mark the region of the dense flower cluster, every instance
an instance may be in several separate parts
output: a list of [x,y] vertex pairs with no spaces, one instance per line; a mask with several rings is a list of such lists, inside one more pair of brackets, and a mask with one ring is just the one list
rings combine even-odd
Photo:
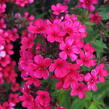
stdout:
[[[29,109],[52,109],[52,98],[51,93],[48,86],[47,88],[43,87],[42,82],[44,80],[49,80],[56,79],[56,89],[62,89],[66,90],[71,89],[70,96],[78,96],[79,98],[83,98],[86,96],[86,92],[91,90],[96,91],[97,89],[97,84],[101,82],[105,82],[105,77],[108,76],[108,72],[105,68],[105,66],[103,63],[97,64],[95,53],[96,51],[94,47],[89,43],[84,43],[84,38],[87,37],[86,26],[81,23],[77,18],[75,14],[69,15],[68,12],[68,6],[58,3],[56,5],[52,5],[51,8],[53,16],[53,19],[44,19],[46,20],[40,18],[36,19],[32,15],[30,16],[28,12],[25,12],[23,17],[19,12],[14,15],[15,19],[23,19],[26,23],[28,25],[26,29],[22,30],[22,34],[18,35],[18,28],[8,29],[7,28],[4,17],[2,17],[5,11],[6,7],[5,3],[10,1],[4,0],[4,1],[0,0],[0,41],[0,85],[9,84],[10,86],[6,90],[2,89],[5,92],[11,92],[5,102],[0,102],[0,109],[14,109],[17,103],[21,102],[22,107]],[[80,0],[79,7],[92,11],[94,10],[94,4],[97,4],[98,0]],[[21,40],[20,51],[20,58],[17,63],[13,60],[12,56],[14,53],[13,49],[14,49],[13,43],[19,39]],[[97,24],[101,22],[101,18],[98,13],[90,14],[91,22],[97,23]],[[35,0],[13,0],[16,4],[22,7],[28,4],[33,2]],[[55,105],[56,109],[67,109],[61,106],[56,101]],[[21,76],[22,84],[17,83],[17,79],[19,75]],[[84,67],[92,69],[87,71],[82,71],[83,66]],[[65,0],[65,2],[70,2],[70,0]],[[20,71],[21,75],[19,74]],[[19,93],[16,92],[19,91]]]
[[[1,41],[0,48],[0,85],[2,85],[6,82],[12,86],[8,89],[5,91],[12,90],[10,91],[14,92],[18,90],[19,90],[19,85],[16,80],[17,76],[18,76],[14,69],[16,65],[15,60],[14,62],[11,58],[11,54],[12,56],[13,54],[14,53],[12,49],[13,49],[13,47],[12,42],[13,42],[19,37],[17,33],[16,34],[17,30],[16,29],[10,30],[4,31],[6,30],[0,29],[0,43]],[[3,105],[3,109],[9,108],[10,109],[14,106],[15,106],[18,101],[18,99],[16,97],[19,95],[11,93],[9,99],[9,101],[8,102],[4,102]],[[15,98],[15,99],[13,98],[14,96]]]
[[89,11],[94,11],[95,9],[94,5],[98,3],[98,0],[78,0],[81,2],[78,3],[78,7],[86,9]]
[[9,2],[13,2],[22,7],[24,7],[26,5],[34,2],[34,0],[0,0],[0,15],[5,12],[6,7],[6,3]]
[[[104,82],[100,80],[99,75],[101,75],[101,78],[104,80],[104,77],[108,75],[107,70],[104,69],[104,64],[103,64],[96,66],[96,61],[95,56],[94,54],[95,50],[91,45],[90,43],[85,44],[83,40],[83,38],[87,36],[86,29],[85,25],[83,25],[78,21],[76,16],[73,13],[70,17],[68,14],[64,14],[66,15],[62,17],[61,18],[57,16],[56,18],[51,21],[47,19],[48,20],[37,19],[30,23],[28,27],[29,35],[28,33],[28,41],[27,41],[22,43],[21,52],[21,56],[19,64],[19,66],[23,73],[23,76],[26,77],[30,76],[31,78],[36,77],[34,78],[41,79],[41,78],[45,79],[49,78],[53,71],[56,78],[58,81],[56,85],[57,89],[67,89],[71,88],[72,89],[71,94],[71,96],[75,96],[78,95],[80,99],[81,98],[85,97],[85,92],[91,90],[97,90],[96,84],[100,82]],[[56,57],[52,63],[51,59],[46,57],[46,53],[43,53],[43,56],[32,53],[32,51],[33,45],[36,50],[36,45],[33,44],[35,43],[30,43],[31,39],[32,40],[38,39],[36,38],[38,37],[42,38],[44,42],[50,46],[54,43],[58,44],[57,49],[57,51],[53,54],[57,56]],[[51,8],[53,10],[53,14],[58,15],[66,9],[67,8],[59,7],[57,6],[61,4],[56,4],[56,6],[53,5]],[[91,67],[89,68],[96,67],[90,72],[81,72],[81,68],[82,66]],[[27,45],[27,42],[28,42],[28,46],[26,46],[28,48],[22,49],[23,45]],[[28,54],[29,58],[24,56]],[[34,35],[32,36],[34,37],[29,37],[31,35],[29,34]],[[25,36],[22,36],[22,42],[24,37]],[[44,52],[50,52],[48,51],[44,50],[46,51]],[[34,34],[35,34],[37,35],[35,37]],[[53,46],[52,49],[54,48]],[[102,70],[102,75],[101,73]]]

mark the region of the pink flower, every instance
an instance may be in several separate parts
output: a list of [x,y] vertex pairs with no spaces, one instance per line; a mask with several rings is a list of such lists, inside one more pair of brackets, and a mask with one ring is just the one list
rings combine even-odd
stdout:
[[2,45],[0,45],[0,58],[4,58],[6,55],[6,51],[3,49],[6,48]]
[[6,28],[6,24],[4,23],[5,21],[2,17],[0,20],[0,28]]
[[[57,90],[63,89],[63,85],[64,80],[63,82],[63,80],[59,80],[56,84],[56,89],[59,89]],[[70,88],[68,87],[66,88],[64,88],[65,89]]]
[[38,96],[37,96],[35,100],[41,105],[44,107],[46,107],[50,105],[50,96],[48,92],[47,91],[43,91],[39,90],[36,92]]
[[96,91],[97,89],[96,83],[98,83],[97,76],[93,75],[93,73],[89,74],[91,73],[87,73],[85,76],[85,81],[87,81],[88,88],[89,90],[93,89],[91,90]]
[[13,104],[7,103],[9,102],[4,102],[3,105],[3,109],[14,109],[12,105]]
[[13,83],[12,86],[12,91],[14,92],[19,90],[19,84],[17,83]]
[[91,53],[95,52],[95,48],[90,45],[92,44],[88,43],[84,45],[84,49],[86,52],[90,52]]
[[38,79],[30,77],[25,78],[23,79],[26,80],[26,85],[30,85],[34,84],[34,86],[39,87],[41,83]]
[[3,36],[3,38],[4,38],[6,42],[10,43],[10,41],[14,41],[12,42],[17,41],[15,40],[19,38],[19,35],[17,33],[17,29],[15,27],[13,30],[9,30],[5,31],[2,32]]
[[81,25],[80,21],[75,20],[77,19],[75,15],[74,17],[73,13],[72,16],[70,16],[66,15],[66,18],[64,22],[62,23],[63,31],[67,33],[64,35],[70,36],[74,38],[78,37],[78,38],[82,37],[86,37],[87,35],[86,30],[86,26],[85,25]]
[[27,94],[22,95],[24,96],[20,96],[20,100],[22,101],[22,106],[24,107],[28,107],[33,105],[34,99],[29,93]]
[[24,84],[22,88],[21,86],[21,91],[24,95],[29,94],[32,92],[29,85]]
[[15,0],[15,3],[20,6],[23,7],[28,4],[34,2],[34,0]]
[[62,39],[65,34],[65,32],[60,29],[62,28],[58,25],[56,24],[53,24],[49,25],[46,31],[47,35],[47,40],[52,43],[52,42],[56,42],[54,41],[58,42],[62,42]]
[[85,93],[86,89],[87,91],[87,86],[83,83],[76,83],[72,85],[71,97],[72,96],[74,96],[78,95],[80,99],[84,98],[86,94]]
[[3,108],[0,104],[0,109],[4,109]]
[[81,67],[76,64],[70,64],[69,70],[69,74],[67,74],[63,80],[63,88],[66,89],[70,88],[72,84],[74,84],[78,82],[78,81],[82,81],[84,78],[84,76],[82,74],[81,75],[79,70],[80,68]]
[[19,97],[17,93],[13,94],[12,92],[9,96],[9,102],[13,104],[13,105],[17,105],[15,104],[19,102]]
[[35,62],[34,66],[33,70],[34,68],[34,76],[38,78],[42,78],[47,79],[49,75],[49,73],[47,69],[50,65],[52,61],[51,60],[50,58],[45,58],[45,59],[40,55],[36,55],[34,58],[34,62]]
[[105,77],[108,76],[108,71],[103,67],[106,65],[102,64],[100,64],[94,69],[93,69],[91,73],[96,76],[98,77],[98,81],[101,82],[105,82]]
[[4,67],[5,67],[9,64],[11,60],[9,55],[6,55],[5,58],[1,58],[0,61],[1,65]]
[[27,12],[24,13],[24,17],[27,21],[31,21],[34,20],[34,16],[33,15],[29,15],[29,13]]
[[73,45],[74,40],[71,36],[71,38],[69,37],[67,38],[66,38],[65,42],[60,43],[60,49],[63,51],[59,53],[61,54],[59,54],[62,59],[67,59],[67,57],[68,55],[71,59],[73,61],[77,59],[77,55],[75,54],[79,54],[79,48],[75,45]]
[[33,38],[31,34],[31,37],[23,37],[21,41],[22,46],[21,47],[22,50],[26,50],[28,48],[32,48],[34,44],[34,36]]
[[54,71],[56,76],[56,77],[61,78],[65,77],[68,73],[69,63],[66,61],[62,59],[59,58],[55,60],[53,64],[52,63],[50,67],[49,68],[49,69],[51,72]]
[[67,6],[60,3],[55,4],[57,5],[52,5],[51,8],[53,11],[54,16],[55,15],[60,15],[58,14],[63,13],[67,11],[68,9],[68,7]]
[[15,66],[16,65],[14,61],[10,61],[10,62],[6,67],[5,65],[5,69],[3,69],[2,73],[3,71],[3,75],[7,82],[12,84],[17,82],[16,81],[17,74],[14,70]]
[[97,11],[96,13],[92,14],[90,14],[90,21],[94,23],[99,24],[102,22],[102,18]]
[[0,14],[4,13],[6,8],[6,4],[2,3],[0,5]]
[[78,5],[78,7],[86,9],[89,11],[94,11],[95,9],[94,5],[98,3],[98,0],[78,0],[80,1]]
[[46,27],[46,22],[45,21],[41,19],[38,19],[30,23],[30,25],[28,27],[28,31],[31,33],[45,33]]
[[83,65],[89,67],[95,66],[96,64],[95,56],[91,53],[89,52],[83,53],[85,52],[80,52],[80,59],[78,59],[77,58],[76,63],[81,66]]

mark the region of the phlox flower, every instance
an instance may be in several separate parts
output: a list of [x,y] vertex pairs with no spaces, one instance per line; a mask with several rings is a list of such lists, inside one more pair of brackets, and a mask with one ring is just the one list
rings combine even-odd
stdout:
[[6,51],[4,50],[4,46],[2,45],[0,45],[0,58],[4,58],[6,55]]
[[4,13],[6,8],[6,4],[2,3],[0,5],[0,14]]
[[16,41],[17,38],[18,40],[19,36],[17,33],[17,29],[15,28],[11,29],[13,30],[2,31],[3,39],[4,37],[5,41],[9,43],[10,41],[14,41],[12,42]]
[[52,5],[51,8],[53,12],[54,15],[60,15],[58,14],[63,13],[67,11],[68,9],[68,7],[67,6],[60,3],[55,4],[57,5]]
[[37,87],[40,86],[41,83],[38,79],[30,77],[25,78],[23,79],[26,80],[26,83],[24,84],[29,85],[35,84],[33,85]]
[[75,96],[78,95],[80,99],[84,98],[86,96],[85,91],[87,90],[87,86],[83,83],[76,83],[72,85],[71,96]]
[[77,59],[76,62],[78,65],[83,66],[83,65],[89,67],[95,66],[96,64],[95,56],[91,53],[89,52],[85,52],[85,54],[82,50],[80,53],[80,59]]
[[49,73],[47,69],[51,64],[51,62],[52,62],[50,58],[44,58],[40,55],[36,55],[34,58],[34,63],[33,68],[34,72],[33,70],[34,74],[32,74],[36,77],[41,79],[42,78],[47,79],[49,77]]
[[52,43],[55,42],[62,42],[63,37],[65,34],[64,30],[63,32],[62,30],[60,26],[60,25],[55,24],[51,24],[50,26],[49,24],[47,31],[46,29],[47,36],[47,40]]
[[21,44],[22,44],[21,48],[22,50],[26,50],[28,48],[32,48],[34,44],[34,36],[33,38],[31,34],[31,37],[22,37]]
[[86,30],[86,26],[85,25],[81,25],[80,21],[75,20],[77,19],[75,15],[73,13],[72,16],[70,16],[66,15],[65,20],[66,21],[62,22],[63,31],[65,31],[68,36],[77,37],[86,37],[87,35]]
[[46,107],[50,105],[50,96],[48,92],[47,91],[43,91],[39,90],[35,93],[37,93],[37,97],[35,98],[35,102],[36,101],[41,105],[44,107]]
[[13,94],[12,92],[9,96],[9,102],[13,104],[14,105],[20,101],[19,98],[18,94],[16,93]]
[[10,60],[9,64],[4,67],[6,68],[2,70],[2,71],[4,75],[3,75],[7,82],[12,84],[13,83],[17,82],[16,81],[17,74],[14,70],[15,66],[16,65],[14,61]]
[[14,109],[13,105],[12,104],[8,102],[4,102],[3,105],[3,109]]
[[97,90],[97,86],[96,85],[98,82],[97,76],[93,75],[93,73],[89,74],[91,73],[87,73],[85,76],[85,81],[87,81],[88,88],[89,90],[93,89],[91,90],[96,91]]
[[6,28],[6,24],[5,23],[4,18],[0,18],[0,28],[2,29]]
[[84,48],[85,52],[90,52],[91,53],[95,52],[95,48],[90,45],[92,44],[88,43],[86,44],[85,44],[83,48]]
[[34,99],[29,93],[27,94],[23,94],[23,95],[19,97],[20,101],[22,101],[22,106],[24,107],[28,107],[33,105]]
[[10,57],[11,56],[7,55],[5,57],[0,59],[0,62],[3,67],[6,67],[11,61]]
[[108,76],[108,72],[104,67],[106,66],[104,64],[100,64],[94,69],[93,69],[91,73],[96,76],[97,76],[99,82],[105,82],[105,77]]
[[14,0],[15,3],[20,6],[23,7],[26,5],[34,2],[34,0]]
[[41,19],[38,19],[30,23],[30,25],[28,27],[28,31],[31,33],[38,33],[36,34],[41,33],[45,33],[46,27],[46,22],[45,21]]
[[71,59],[73,61],[77,59],[77,55],[75,54],[79,54],[79,48],[75,45],[73,45],[74,39],[71,37],[67,37],[65,41],[65,42],[60,43],[60,49],[63,51],[59,53],[61,54],[59,54],[62,59],[67,59],[67,57],[68,55]]
[[84,77],[83,74],[80,74],[80,70],[79,72],[80,66],[76,64],[70,64],[69,71],[69,72],[65,77],[64,79],[63,77],[63,88],[66,89],[70,88],[72,84],[74,84],[78,82],[79,81],[83,81]]
[[55,60],[54,63],[51,64],[49,68],[49,69],[52,73],[53,70],[54,72],[56,76],[56,77],[61,78],[65,77],[68,73],[69,63],[66,61],[62,59],[59,58]]
[[102,18],[99,14],[98,12],[97,12],[93,14],[90,14],[89,18],[90,16],[90,21],[94,23],[99,24],[102,22]]
[[86,9],[89,11],[94,11],[95,9],[94,5],[98,3],[98,0],[78,0],[80,1],[78,5],[78,7]]
[[19,90],[20,88],[20,87],[19,83],[14,82],[12,85],[11,90],[14,92]]

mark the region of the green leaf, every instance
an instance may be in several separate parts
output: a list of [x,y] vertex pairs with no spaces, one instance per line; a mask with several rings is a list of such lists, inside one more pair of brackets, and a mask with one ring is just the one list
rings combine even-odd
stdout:
[[85,22],[85,23],[87,26],[91,26],[96,25],[94,23],[87,21],[89,22]]
[[98,109],[96,104],[94,103],[96,102],[92,102],[88,109]]
[[100,100],[101,99],[105,96],[109,95],[109,80],[108,80],[104,83],[99,83],[98,86],[98,90],[97,91],[93,93],[96,99]]
[[85,108],[85,106],[88,102],[85,98],[83,99],[75,98],[77,99],[74,99],[70,109],[81,109]]
[[104,51],[105,48],[107,48],[105,44],[105,42],[104,44],[102,40],[94,40],[96,41],[92,42],[92,46],[96,48],[97,56],[97,57],[101,56]]
[[89,68],[85,66],[82,66],[81,69],[83,71],[91,71],[92,68]]
[[85,42],[87,43],[92,41],[96,38],[94,38],[96,35],[96,33],[92,27],[91,27],[87,28],[87,30],[88,36],[85,38],[84,39]]
[[68,104],[71,104],[71,100],[70,91],[69,90],[65,91],[67,90],[60,90],[60,93],[59,91],[57,98],[58,96],[58,100],[59,104],[60,105],[69,109],[71,105]]
[[109,12],[109,5],[107,5],[105,9],[104,6],[101,6],[100,9],[100,16],[104,17],[101,19],[106,20],[108,20],[109,18],[108,14]]

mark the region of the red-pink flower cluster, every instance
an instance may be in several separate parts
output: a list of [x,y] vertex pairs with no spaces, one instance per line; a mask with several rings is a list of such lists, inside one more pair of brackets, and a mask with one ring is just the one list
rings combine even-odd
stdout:
[[37,96],[34,98],[33,97],[29,92],[27,94],[24,90],[23,93],[23,94],[24,95],[20,96],[20,100],[22,101],[22,106],[28,109],[52,109],[50,103],[50,98],[51,100],[49,93],[46,91],[38,90],[36,93]]
[[[13,49],[13,45],[12,42],[13,42],[19,37],[17,33],[16,34],[17,30],[16,29],[10,30],[6,30],[0,29],[0,43],[1,41],[0,48],[0,85],[3,85],[5,83],[10,84],[10,85],[9,89],[4,90],[4,93],[8,91],[8,90],[12,90],[10,91],[14,92],[19,90],[19,85],[16,80],[16,79],[18,75],[15,71],[15,69],[14,71],[16,65],[15,60],[14,62],[11,58],[11,55],[15,54],[14,53]],[[4,109],[13,109],[13,108],[16,104],[18,101],[17,96],[19,95],[16,93],[17,94],[11,93],[9,98],[7,102],[5,102],[0,106]]]
[[[29,109],[52,109],[52,101],[51,92],[48,87],[43,87],[42,82],[44,80],[50,80],[54,79],[57,80],[56,87],[58,89],[65,89],[63,90],[71,89],[70,96],[79,96],[79,98],[84,98],[86,94],[86,91],[92,91],[90,90],[97,91],[97,84],[105,81],[105,77],[108,75],[108,71],[105,69],[105,65],[101,63],[98,65],[96,61],[96,57],[94,53],[96,52],[95,48],[89,43],[85,43],[83,39],[87,37],[86,26],[81,24],[78,20],[75,14],[69,15],[67,6],[60,3],[51,6],[53,13],[53,18],[43,20],[40,18],[35,20],[34,16],[29,16],[29,12],[25,12],[23,18],[19,12],[14,15],[15,19],[23,19],[28,25],[26,29],[22,30],[23,31],[19,37],[17,28],[9,29],[5,28],[7,27],[4,17],[0,17],[0,85],[4,85],[4,83],[11,85],[6,90],[3,88],[3,92],[7,92],[10,91],[9,97],[7,101],[0,103],[0,109],[14,109],[17,103],[21,102],[23,107]],[[13,44],[18,38],[21,40],[20,53],[20,58],[17,64],[11,57],[14,53],[14,48]],[[94,4],[97,4],[97,0],[80,0],[79,6],[86,9],[90,11],[94,11]],[[15,3],[22,7],[28,4],[33,2],[35,0],[14,0]],[[100,23],[101,17],[97,14],[93,14],[95,15],[90,15],[91,21],[96,23]],[[3,2],[0,0],[0,15],[2,16],[5,11],[6,5],[7,0]],[[17,78],[19,74],[15,72],[21,72],[21,88],[19,83],[17,83]],[[55,104],[56,109],[67,109],[58,105],[58,101]],[[82,70],[83,67],[89,68],[92,70],[84,71]],[[16,92],[19,91],[19,94]],[[18,67],[16,71],[15,70]]]
[[[21,53],[20,51],[21,57],[19,63],[19,67],[22,72],[22,76],[28,85],[33,84],[37,87],[39,86],[40,86],[40,81],[39,83],[38,79],[46,79],[50,78],[53,74],[55,75],[55,79],[58,80],[56,87],[59,89],[66,89],[64,90],[71,88],[71,96],[75,96],[78,95],[80,99],[81,98],[85,97],[85,92],[88,91],[92,90],[96,91],[97,89],[96,84],[105,80],[104,77],[106,77],[108,74],[107,70],[104,69],[104,64],[96,65],[96,58],[94,54],[95,50],[91,45],[90,43],[84,43],[83,38],[87,36],[86,29],[85,25],[82,25],[80,21],[78,21],[76,15],[72,14],[70,17],[67,13],[63,16],[60,15],[60,13],[64,13],[68,10],[59,4],[56,4],[56,7],[54,4],[52,7],[53,13],[59,16],[55,16],[54,19],[50,20],[46,19],[47,20],[37,19],[33,21],[29,24],[28,29],[29,32],[22,36],[22,40]],[[36,39],[40,37],[45,45],[45,51],[43,52],[44,51],[41,52],[43,45],[38,46],[40,49],[38,55],[36,51],[34,53],[33,51],[33,47],[35,51],[37,47],[37,46],[34,42],[34,40],[38,40]],[[92,69],[92,71],[84,71],[86,72],[81,71],[81,68],[85,66]],[[49,51],[53,52],[54,56],[52,59],[48,58],[52,54],[46,54],[50,52]],[[57,45],[56,51],[54,51],[55,47],[53,44]],[[38,86],[35,85],[37,82]],[[30,79],[32,81],[29,83]],[[60,7],[57,6],[60,5]],[[100,78],[101,75],[101,80]],[[35,81],[34,83],[32,82]]]
[[4,13],[6,8],[6,2],[13,2],[22,7],[24,7],[24,6],[34,2],[34,0],[0,0],[0,15]]
[[98,0],[78,0],[81,2],[78,3],[78,7],[81,8],[83,8],[89,11],[94,11],[95,9],[94,5],[98,3]]

